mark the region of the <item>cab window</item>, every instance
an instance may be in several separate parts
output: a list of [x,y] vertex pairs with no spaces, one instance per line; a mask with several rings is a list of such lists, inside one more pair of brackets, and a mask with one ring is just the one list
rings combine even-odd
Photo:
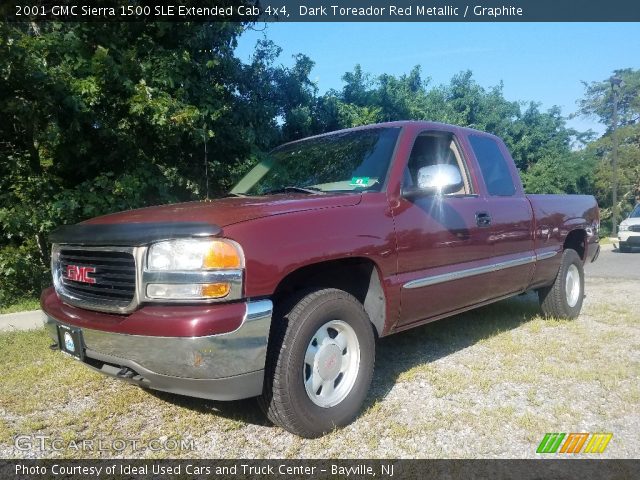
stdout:
[[474,135],[470,135],[469,138],[470,143],[480,167],[488,193],[492,196],[511,196],[515,194],[516,188],[506,159],[502,153],[497,142],[490,137]]

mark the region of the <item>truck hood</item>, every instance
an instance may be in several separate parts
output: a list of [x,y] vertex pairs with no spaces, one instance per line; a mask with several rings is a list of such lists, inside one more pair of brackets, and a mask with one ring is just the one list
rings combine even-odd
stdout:
[[635,225],[640,225],[640,217],[631,217],[627,218],[620,223],[620,225],[630,226]]
[[233,224],[264,217],[308,210],[349,206],[357,205],[361,200],[361,194],[293,194],[281,194],[258,197],[231,197],[208,201],[190,202],[150,207],[111,214],[94,218],[84,222],[84,224],[111,224],[165,222],[205,222],[223,227]]

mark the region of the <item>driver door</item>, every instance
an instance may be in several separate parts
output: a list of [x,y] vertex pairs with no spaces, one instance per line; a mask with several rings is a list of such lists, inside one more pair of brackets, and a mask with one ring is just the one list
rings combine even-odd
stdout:
[[491,230],[482,223],[482,214],[487,211],[486,199],[476,194],[470,178],[468,166],[455,136],[449,132],[427,131],[417,135],[404,173],[403,188],[416,186],[419,169],[428,165],[446,164],[458,166],[463,182],[459,190],[448,194],[421,195],[409,198],[402,197],[393,211],[398,243],[398,272],[403,286],[401,290],[401,309],[398,326],[408,325],[481,302],[489,297],[486,282],[491,274],[466,276],[469,272],[490,262],[493,250],[490,241]]

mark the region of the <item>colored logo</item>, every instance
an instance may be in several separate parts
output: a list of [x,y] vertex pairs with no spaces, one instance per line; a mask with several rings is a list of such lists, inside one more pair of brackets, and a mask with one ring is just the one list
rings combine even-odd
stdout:
[[65,347],[67,351],[71,352],[75,352],[75,346],[74,341],[70,333],[65,331],[64,335]]
[[610,433],[572,433],[568,434],[562,433],[547,433],[542,440],[535,453],[544,454],[550,454],[561,453],[565,454],[592,453],[603,453],[614,434]]
[[65,277],[70,280],[80,282],[94,284],[96,283],[96,279],[89,276],[89,273],[93,273],[96,271],[95,267],[82,266],[72,265],[67,265]]
[[352,178],[349,185],[351,186],[360,187],[367,187],[369,183],[370,178],[368,177],[352,177]]

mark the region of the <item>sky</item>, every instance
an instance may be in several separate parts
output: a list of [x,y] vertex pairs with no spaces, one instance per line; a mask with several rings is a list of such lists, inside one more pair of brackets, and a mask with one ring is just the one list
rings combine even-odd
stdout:
[[[320,94],[332,88],[342,89],[341,76],[359,63],[365,71],[375,76],[384,73],[398,75],[409,72],[414,65],[421,65],[423,78],[431,77],[431,85],[445,84],[458,72],[470,69],[478,83],[486,89],[503,82],[505,99],[542,102],[543,110],[558,104],[566,117],[577,110],[576,102],[584,95],[583,82],[600,81],[609,78],[616,68],[640,68],[640,23],[375,23],[272,23],[255,25],[239,38],[236,54],[244,61],[249,62],[256,42],[266,36],[283,49],[278,63],[288,66],[293,64],[292,55],[299,53],[307,54],[316,64],[310,76],[318,85]],[[601,134],[606,128],[594,119],[581,117],[568,121],[568,125],[582,131],[591,129]]]

